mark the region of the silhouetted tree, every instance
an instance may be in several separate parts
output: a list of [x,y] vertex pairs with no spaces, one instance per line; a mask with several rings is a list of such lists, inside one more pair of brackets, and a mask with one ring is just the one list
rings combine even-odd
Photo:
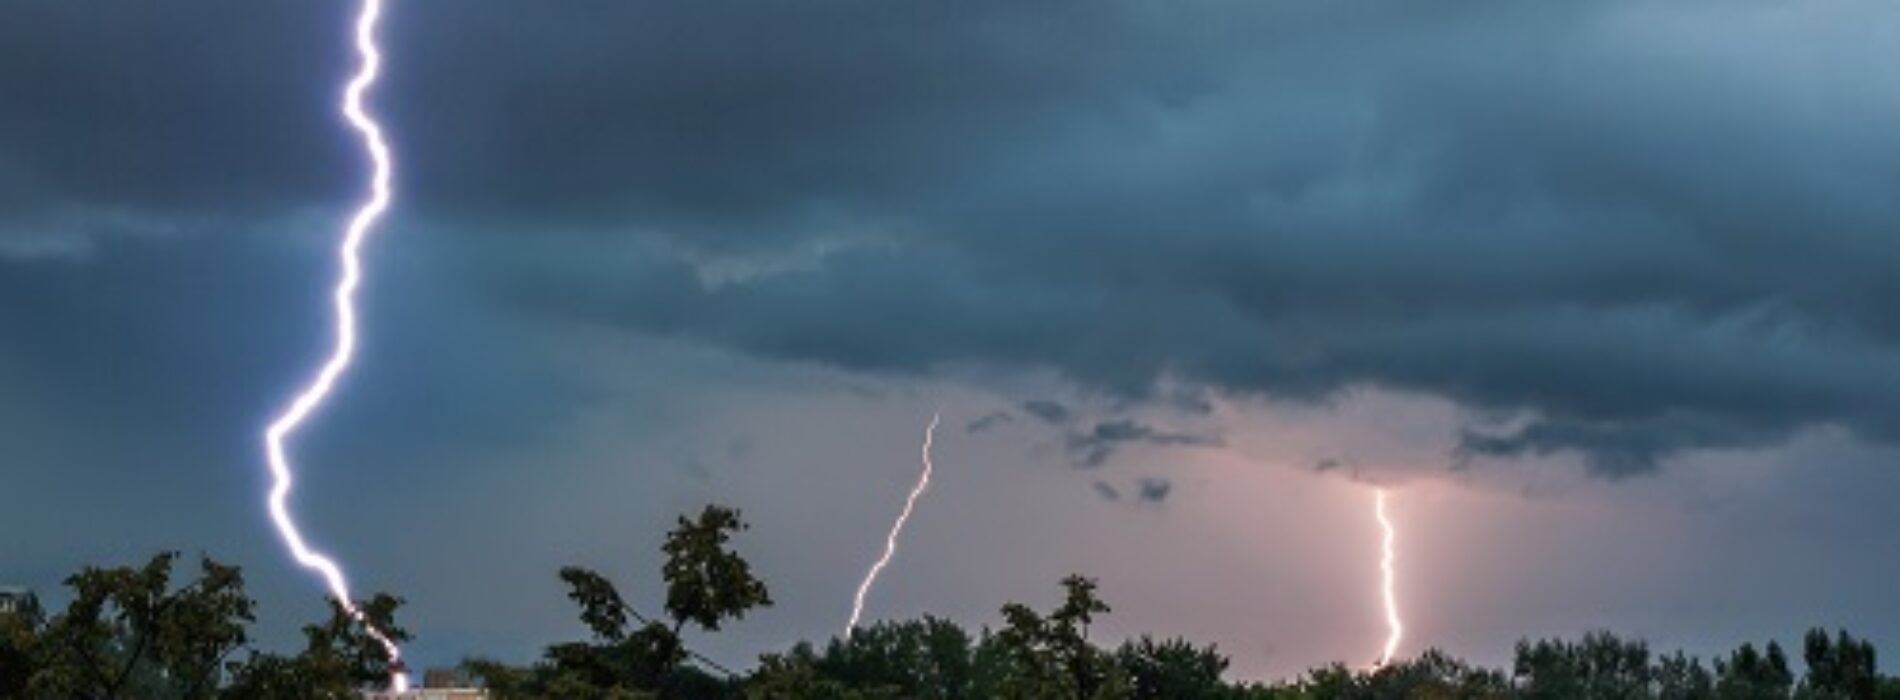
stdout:
[[1096,614],[1111,612],[1111,608],[1096,596],[1096,581],[1079,575],[1072,575],[1062,580],[1066,596],[1062,605],[1045,617],[1020,604],[1011,603],[1002,607],[1005,625],[994,639],[1012,665],[1004,674],[1006,682],[1001,690],[1010,697],[1097,699],[1123,697],[1125,685],[1113,658],[1091,644],[1087,634]]
[[1715,697],[1715,683],[1713,675],[1698,659],[1686,655],[1679,651],[1658,658],[1652,673],[1655,684],[1655,696],[1660,700],[1709,700]]
[[1479,700],[1514,697],[1511,685],[1502,672],[1472,666],[1437,649],[1429,649],[1412,659],[1399,659],[1374,669],[1357,671],[1337,663],[1311,670],[1298,683],[1251,688],[1244,697],[1254,698],[1338,700],[1458,699]]
[[1869,642],[1856,639],[1843,630],[1832,640],[1825,631],[1817,628],[1809,631],[1804,638],[1803,649],[1807,672],[1796,697],[1815,700],[1845,700],[1875,697],[1880,689],[1874,646]]
[[1724,660],[1717,660],[1715,664],[1716,695],[1723,700],[1777,700],[1789,697],[1794,679],[1784,652],[1778,644],[1772,641],[1767,644],[1765,653],[1746,643]]
[[325,622],[304,626],[305,647],[298,655],[288,656],[253,651],[248,659],[229,665],[230,683],[223,696],[231,698],[281,698],[285,699],[354,698],[359,688],[385,688],[392,670],[384,648],[368,631],[367,623],[397,643],[410,640],[410,633],[395,622],[395,613],[403,603],[402,599],[386,594],[377,594],[355,604],[363,616],[362,620],[353,617],[334,599],[328,601],[330,613]]
[[809,643],[801,643],[785,654],[765,654],[749,688],[749,696],[761,698],[819,697],[906,698],[945,700],[986,697],[977,690],[976,665],[971,636],[952,622],[928,616],[921,621],[885,622],[859,628],[848,638],[834,638],[820,655]]
[[43,613],[36,600],[29,599],[23,603],[24,607],[14,611],[0,613],[0,700],[8,700],[25,697],[30,682],[37,668],[38,645],[41,627],[45,624]]
[[[1013,602],[1002,607],[1002,627],[973,634],[943,618],[880,622],[818,647],[802,641],[784,652],[763,654],[756,669],[742,677],[689,649],[683,637],[689,627],[708,634],[772,601],[765,585],[730,545],[732,535],[747,528],[737,512],[711,505],[694,518],[681,518],[664,539],[666,600],[657,616],[642,615],[604,576],[576,566],[558,572],[590,638],[548,646],[539,662],[523,667],[476,659],[464,665],[498,699],[968,700],[998,698],[1009,700],[1486,700],[1556,698],[1671,700],[1900,700],[1900,679],[1879,675],[1874,644],[1845,633],[1811,629],[1802,640],[1806,674],[1795,675],[1780,644],[1744,644],[1708,665],[1679,651],[1654,657],[1645,643],[1595,631],[1577,640],[1519,641],[1510,673],[1474,666],[1436,649],[1367,670],[1327,664],[1286,683],[1236,683],[1224,678],[1230,663],[1215,647],[1142,635],[1107,651],[1090,639],[1091,626],[1111,608],[1098,597],[1096,581],[1078,575],[1064,578],[1062,603],[1046,614]],[[70,698],[348,700],[385,683],[391,667],[370,626],[400,642],[410,637],[394,620],[402,600],[381,594],[360,603],[361,620],[332,600],[327,620],[304,627],[304,648],[290,656],[251,650],[241,662],[226,658],[246,646],[253,609],[238,569],[204,558],[193,581],[174,582],[175,553],[164,552],[140,567],[86,568],[65,581],[73,594],[69,605],[51,616],[34,606],[0,615],[0,700],[50,700]]]
[[809,642],[800,642],[784,654],[769,653],[762,656],[760,664],[747,683],[746,697],[755,700],[787,700],[808,698],[814,700],[855,700],[874,697],[895,697],[896,690],[888,688],[867,689],[862,687],[855,688],[847,682],[829,678],[819,669],[820,661]]
[[1309,670],[1303,678],[1291,684],[1270,686],[1262,689],[1259,694],[1275,698],[1315,698],[1329,700],[1355,700],[1370,695],[1361,689],[1361,677],[1342,663],[1335,663]]
[[708,504],[696,520],[678,518],[678,527],[670,533],[663,548],[666,558],[663,573],[667,586],[665,609],[674,620],[674,632],[691,622],[707,631],[718,631],[723,620],[743,618],[750,609],[772,605],[767,586],[753,575],[749,563],[727,547],[731,535],[749,528],[736,510]]
[[[74,595],[66,610],[50,618],[34,635],[32,669],[23,683],[27,697],[117,698],[126,696],[200,698],[212,697],[221,683],[224,657],[247,642],[246,625],[253,620],[253,601],[245,595],[239,569],[202,558],[198,578],[174,589],[171,581],[176,552],[161,552],[141,567],[87,568],[65,580]],[[20,685],[18,677],[0,685]]]
[[[651,618],[634,609],[607,578],[581,567],[565,567],[559,574],[594,638],[590,641],[555,644],[546,649],[543,662],[527,669],[516,669],[495,661],[478,659],[465,662],[464,669],[505,697],[536,698],[617,698],[628,697],[696,698],[738,697],[742,684],[725,668],[688,650],[681,635],[688,623],[704,632],[717,631],[728,620],[740,619],[752,609],[773,604],[767,588],[752,572],[749,563],[728,547],[732,534],[748,529],[737,510],[709,505],[695,519],[679,518],[677,527],[669,532],[662,547],[666,559],[661,573],[666,584],[665,620]],[[689,658],[727,677],[719,678],[687,665]]]
[[1361,697],[1378,698],[1460,698],[1472,700],[1509,697],[1511,688],[1502,672],[1476,668],[1437,649],[1429,649],[1414,658],[1395,660],[1368,673],[1362,684],[1368,692]]
[[1588,633],[1578,644],[1557,640],[1521,641],[1517,646],[1513,672],[1522,696],[1533,699],[1598,698],[1607,700],[1638,699],[1648,697],[1650,680],[1649,652],[1646,644],[1639,641],[1625,641],[1607,632]]
[[1116,652],[1115,661],[1127,680],[1129,697],[1144,700],[1178,699],[1183,700],[1210,700],[1233,697],[1233,691],[1221,679],[1230,662],[1213,646],[1199,647],[1179,638],[1158,642],[1145,635],[1136,640],[1124,643]]

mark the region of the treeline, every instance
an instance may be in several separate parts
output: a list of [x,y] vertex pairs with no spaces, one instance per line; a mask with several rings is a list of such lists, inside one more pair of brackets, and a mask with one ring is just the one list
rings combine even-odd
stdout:
[[[692,644],[773,601],[765,584],[730,544],[747,527],[736,511],[710,506],[693,518],[680,518],[662,546],[664,602],[652,615],[632,607],[611,580],[574,566],[559,573],[592,638],[549,646],[539,661],[519,666],[480,658],[463,663],[462,674],[500,699],[989,699],[1183,699],[1594,698],[1675,700],[1900,699],[1900,679],[1879,674],[1874,645],[1843,632],[1808,631],[1800,648],[1801,673],[1782,646],[1747,644],[1707,662],[1678,652],[1657,655],[1645,643],[1599,632],[1573,640],[1520,641],[1509,669],[1481,668],[1435,650],[1372,670],[1333,664],[1281,683],[1240,682],[1226,678],[1229,661],[1215,646],[1145,636],[1106,647],[1089,635],[1094,621],[1112,612],[1091,578],[1064,578],[1062,604],[1044,612],[1013,602],[1002,607],[1000,626],[972,631],[937,617],[876,624],[817,646],[807,642],[760,658],[751,670],[739,673],[695,651]],[[362,626],[333,604],[330,618],[304,628],[304,649],[290,656],[259,651],[245,633],[255,614],[238,569],[205,558],[193,580],[173,582],[174,553],[162,553],[141,567],[89,568],[67,579],[72,598],[63,611],[50,614],[33,606],[0,617],[0,699],[85,698],[351,698],[386,681],[391,668]],[[399,641],[409,637],[394,621],[401,600],[381,594],[361,603],[369,622]]]
[[[251,647],[247,630],[254,617],[255,602],[246,595],[240,569],[203,557],[195,579],[174,583],[175,552],[163,552],[138,567],[87,568],[65,580],[72,598],[63,611],[49,615],[33,600],[11,613],[0,613],[0,699],[133,698],[158,700],[212,698],[344,698],[388,678],[389,664],[380,645],[364,633],[364,627],[332,602],[329,618],[304,628],[305,646],[294,656],[263,652]],[[397,641],[410,638],[393,620],[401,600],[384,594],[358,603],[368,621]]]

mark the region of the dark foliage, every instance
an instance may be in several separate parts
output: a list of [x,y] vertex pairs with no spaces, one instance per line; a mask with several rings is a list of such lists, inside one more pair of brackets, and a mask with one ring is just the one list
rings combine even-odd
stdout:
[[[307,647],[296,656],[279,656],[251,648],[245,661],[228,660],[234,653],[248,648],[247,626],[254,621],[254,602],[246,594],[239,568],[202,558],[196,579],[174,585],[175,552],[162,552],[140,567],[87,568],[65,580],[72,597],[65,609],[49,615],[35,607],[0,618],[0,699],[97,698],[205,699],[210,698],[355,698],[358,689],[378,687],[389,675],[388,662],[362,625],[333,603],[331,619],[305,628]],[[367,621],[400,641],[408,636],[393,620],[401,600],[381,594],[359,604]]]
[[[1810,630],[1800,646],[1806,674],[1797,674],[1779,643],[1745,644],[1707,663],[1681,652],[1656,654],[1642,641],[1594,631],[1577,638],[1520,641],[1508,672],[1478,667],[1434,649],[1372,669],[1332,664],[1280,683],[1249,683],[1226,678],[1229,661],[1216,647],[1144,635],[1107,648],[1091,637],[1091,627],[1111,610],[1094,578],[1065,577],[1059,604],[1045,612],[1017,602],[1001,606],[1000,627],[971,631],[936,617],[877,623],[817,646],[807,641],[761,657],[751,672],[739,674],[694,650],[684,633],[710,634],[773,600],[730,540],[748,527],[735,510],[710,505],[695,518],[681,518],[662,543],[664,595],[659,615],[644,615],[605,576],[574,566],[558,572],[591,638],[549,646],[539,661],[522,667],[478,658],[462,668],[498,699],[1007,700],[1335,700],[1588,698],[1642,700],[1900,700],[1900,679],[1880,674],[1874,645],[1842,631]],[[140,567],[88,568],[65,581],[72,594],[65,609],[50,613],[33,603],[0,617],[0,700],[72,698],[223,698],[342,699],[382,685],[392,669],[365,623],[400,641],[410,637],[394,620],[401,599],[380,594],[358,604],[365,617],[357,621],[332,600],[329,619],[304,628],[305,647],[293,656],[252,649],[245,631],[254,614],[238,568],[203,558],[194,580],[174,582],[175,553],[164,552]]]

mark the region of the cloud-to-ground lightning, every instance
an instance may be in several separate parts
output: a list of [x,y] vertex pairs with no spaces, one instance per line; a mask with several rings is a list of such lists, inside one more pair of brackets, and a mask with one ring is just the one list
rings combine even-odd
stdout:
[[390,638],[370,624],[353,601],[343,570],[334,560],[309,546],[289,513],[287,503],[293,484],[293,470],[284,444],[328,396],[339,377],[348,369],[356,348],[355,294],[362,275],[358,248],[391,204],[392,157],[379,122],[364,108],[363,98],[380,74],[382,57],[374,36],[382,13],[382,0],[363,0],[354,25],[354,42],[360,62],[356,73],[348,82],[342,94],[341,114],[359,135],[373,167],[370,192],[351,217],[337,252],[342,272],[333,292],[335,320],[334,348],[315,376],[269,425],[265,438],[269,466],[274,481],[268,503],[271,517],[285,545],[300,565],[320,573],[334,599],[385,649],[391,664],[391,685],[398,693],[407,689],[408,682],[400,663],[400,650]]
[[1380,565],[1382,581],[1381,586],[1385,620],[1388,628],[1388,635],[1375,667],[1383,667],[1392,659],[1402,639],[1404,629],[1397,606],[1395,588],[1395,528],[1386,511],[1387,494],[1384,489],[1378,489],[1375,496],[1375,514],[1383,532],[1381,561]]
[[905,504],[889,533],[881,557],[872,565],[856,590],[851,614],[844,631],[845,637],[850,637],[858,625],[867,594],[884,568],[889,564],[895,553],[898,540],[919,499],[928,488],[934,468],[931,455],[934,433],[941,419],[941,410],[934,414],[926,430],[922,448],[922,469],[919,479],[907,497]]

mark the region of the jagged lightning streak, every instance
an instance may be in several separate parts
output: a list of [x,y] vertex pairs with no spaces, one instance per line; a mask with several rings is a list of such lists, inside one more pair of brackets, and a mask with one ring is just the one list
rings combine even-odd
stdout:
[[382,12],[382,0],[363,0],[354,25],[355,47],[360,59],[358,71],[348,82],[342,95],[341,113],[360,136],[373,166],[370,197],[357,208],[348,224],[338,252],[342,272],[333,293],[336,328],[334,348],[315,376],[270,424],[265,435],[268,461],[274,483],[269,495],[269,512],[283,541],[301,566],[321,573],[333,598],[385,649],[391,665],[391,685],[398,693],[408,689],[398,646],[380,630],[370,625],[353,601],[343,572],[335,561],[308,546],[288,511],[287,500],[293,485],[292,467],[286,455],[285,442],[326,398],[339,377],[349,368],[356,344],[354,297],[361,277],[358,249],[369,232],[388,209],[391,201],[391,156],[378,121],[364,109],[363,96],[377,80],[383,59],[374,38]]
[[871,567],[857,589],[850,618],[845,628],[844,636],[849,638],[857,627],[863,608],[866,595],[883,569],[888,565],[894,555],[899,537],[918,500],[928,487],[934,467],[931,458],[931,451],[935,431],[940,421],[941,410],[935,413],[926,431],[921,453],[923,468],[918,481],[909,494],[904,506],[888,535],[882,555]]
[[1377,489],[1375,499],[1375,514],[1383,532],[1381,564],[1383,605],[1386,622],[1389,631],[1382,652],[1374,667],[1383,667],[1392,659],[1403,636],[1403,624],[1400,618],[1396,601],[1395,586],[1395,528],[1386,511],[1387,495],[1385,489]]

